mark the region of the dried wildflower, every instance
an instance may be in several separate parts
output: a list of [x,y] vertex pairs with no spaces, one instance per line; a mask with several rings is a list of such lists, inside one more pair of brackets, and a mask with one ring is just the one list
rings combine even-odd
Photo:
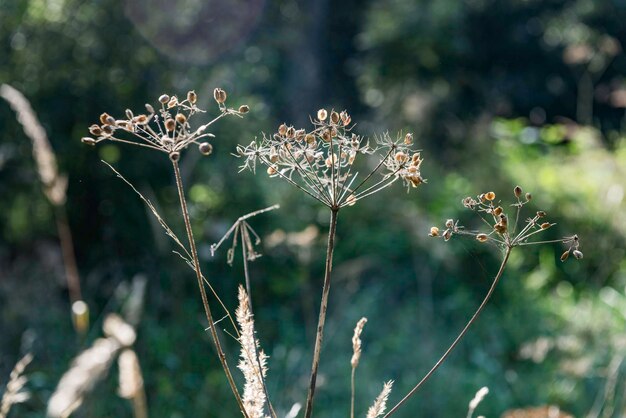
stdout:
[[225,102],[227,98],[227,94],[223,89],[219,88],[215,88],[214,91],[214,98],[217,103],[221,105]]
[[[553,242],[559,242],[571,246],[560,258],[562,262],[566,260],[571,252],[577,260],[583,257],[579,249],[579,241],[576,235],[555,240],[547,241],[533,241],[529,239],[533,236],[552,227],[556,223],[538,221],[547,216],[546,211],[538,210],[533,217],[527,219],[524,226],[516,233],[521,210],[531,200],[530,193],[525,193],[526,201],[520,199],[522,187],[516,186],[513,192],[516,202],[510,205],[515,211],[515,225],[509,226],[509,217],[501,206],[494,206],[495,192],[489,192],[481,194],[477,198],[467,197],[462,200],[463,206],[477,213],[485,224],[492,226],[489,232],[468,231],[449,218],[445,223],[446,230],[443,234],[444,241],[448,241],[453,235],[467,235],[472,236],[480,242],[490,242],[508,249],[515,247]],[[432,227],[428,236],[437,237],[440,230],[436,227]]]
[[[408,188],[416,187],[425,182],[421,175],[420,168],[422,161],[420,153],[411,150],[404,142],[403,138],[392,139],[386,134],[379,138],[375,147],[371,146],[364,138],[353,133],[348,125],[351,121],[346,111],[339,113],[331,110],[330,121],[326,121],[329,113],[324,109],[320,109],[317,114],[317,120],[312,120],[313,129],[308,131],[281,124],[273,135],[264,135],[261,141],[256,140],[245,146],[240,145],[237,149],[238,155],[245,160],[240,168],[255,171],[257,164],[266,165],[269,176],[282,178],[333,210],[354,204],[360,199],[380,191],[398,180],[402,180]],[[379,164],[358,183],[358,172],[354,171],[356,156],[362,155],[379,154]],[[373,180],[371,185],[364,187],[374,174],[380,172],[383,176],[378,180]]]
[[429,236],[434,237],[438,237],[439,235],[439,228],[434,226],[430,228]]
[[211,148],[209,144],[200,140],[215,136],[210,133],[206,132],[211,125],[222,117],[229,115],[241,116],[247,112],[247,106],[241,106],[238,110],[227,108],[223,105],[227,94],[221,89],[215,89],[214,95],[220,99],[220,114],[210,122],[193,129],[190,124],[190,120],[198,114],[206,112],[196,106],[197,94],[193,91],[187,92],[185,100],[179,101],[177,97],[164,94],[158,98],[159,106],[157,113],[151,105],[146,105],[147,114],[134,115],[129,109],[125,113],[126,119],[115,119],[106,112],[101,114],[99,120],[101,124],[94,124],[89,127],[89,133],[97,138],[83,137],[82,142],[88,145],[94,145],[103,141],[111,141],[136,145],[160,151],[170,155],[171,161],[178,161],[180,152],[192,144],[198,145],[201,153],[209,156]]
[[386,404],[393,385],[393,381],[389,381],[384,384],[382,391],[376,399],[373,405],[369,408],[367,413],[366,418],[375,418],[379,417],[383,415],[386,409]]
[[204,142],[199,145],[199,151],[204,155],[210,155],[212,152],[213,148],[211,144],[207,142]]
[[245,105],[241,105],[238,110],[240,112],[238,113],[244,114],[248,113],[250,109],[249,106]]

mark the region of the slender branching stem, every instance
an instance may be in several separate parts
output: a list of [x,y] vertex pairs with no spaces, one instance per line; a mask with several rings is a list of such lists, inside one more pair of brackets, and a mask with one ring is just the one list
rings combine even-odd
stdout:
[[421,387],[434,373],[443,363],[465,335],[469,329],[475,322],[480,314],[483,310],[490,299],[495,289],[501,278],[513,247],[507,246],[499,269],[484,299],[466,325],[458,335],[454,341],[430,370],[408,393],[405,397],[401,399],[398,403],[385,414],[382,418],[386,418],[394,413],[412,396],[418,391]]
[[304,418],[310,418],[312,413],[313,400],[315,392],[317,374],[318,372],[325,320],[327,311],[329,294],[331,281],[332,261],[335,242],[336,227],[337,223],[338,208],[331,208],[331,215],[326,256],[325,272],[318,324],[316,334],[316,338],[308,393],[306,402]]
[[181,208],[190,247],[191,254],[204,309],[208,322],[211,335],[217,351],[219,360],[223,368],[229,384],[244,417],[248,418],[242,399],[238,391],[231,372],[226,360],[226,356],[223,350],[212,315],[203,281],[203,276],[200,267],[199,259],[193,234],[182,181],[179,165],[177,161],[172,161]]

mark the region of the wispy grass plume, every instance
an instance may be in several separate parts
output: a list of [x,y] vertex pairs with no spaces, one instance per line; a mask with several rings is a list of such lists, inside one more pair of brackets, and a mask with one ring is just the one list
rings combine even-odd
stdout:
[[391,380],[384,383],[383,388],[381,392],[376,399],[373,405],[369,409],[367,413],[366,418],[376,418],[381,416],[385,413],[386,405],[388,398],[392,388],[393,382]]
[[12,406],[24,402],[29,399],[30,395],[28,392],[23,390],[23,388],[28,380],[23,374],[25,369],[32,360],[33,356],[31,354],[27,354],[17,362],[12,371],[0,404],[0,418],[6,418]]

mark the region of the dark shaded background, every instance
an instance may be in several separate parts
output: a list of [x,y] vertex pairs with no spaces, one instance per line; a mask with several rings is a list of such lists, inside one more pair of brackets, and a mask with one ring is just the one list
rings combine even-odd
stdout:
[[[181,228],[169,163],[163,155],[115,145],[85,147],[79,140],[102,111],[121,116],[125,108],[140,109],[164,92],[180,94],[195,88],[202,106],[214,111],[213,87],[227,89],[231,106],[247,103],[253,109],[244,120],[227,119],[215,126],[214,155],[204,159],[195,151],[185,154],[182,164],[204,268],[229,306],[233,306],[243,266],[227,267],[224,251],[211,258],[209,248],[239,215],[279,202],[281,209],[251,222],[265,241],[264,256],[252,265],[257,327],[262,344],[270,356],[268,387],[281,417],[305,397],[323,263],[327,213],[301,193],[263,174],[237,173],[240,162],[231,156],[237,143],[247,143],[262,131],[273,132],[282,121],[303,127],[320,106],[349,110],[360,134],[414,131],[425,158],[423,173],[429,184],[408,194],[397,185],[340,214],[336,268],[316,410],[319,416],[345,417],[349,409],[350,340],[355,322],[362,316],[370,318],[364,333],[364,352],[358,374],[357,412],[362,417],[386,379],[394,379],[393,404],[428,370],[479,303],[499,262],[497,251],[470,241],[428,239],[428,227],[451,217],[471,226],[476,221],[459,205],[462,197],[491,190],[508,198],[517,183],[534,194],[533,207],[547,210],[558,225],[547,234],[552,238],[579,233],[585,257],[581,262],[560,263],[561,246],[532,247],[516,253],[495,296],[477,325],[437,375],[396,416],[463,416],[476,390],[487,385],[491,391],[477,413],[493,417],[511,408],[555,404],[576,415],[619,417],[626,413],[626,381],[621,363],[625,353],[626,266],[624,262],[626,145],[624,133],[626,1],[488,0],[277,1],[123,0],[4,0],[0,5],[0,80],[25,92],[46,129],[63,172],[69,176],[68,209],[84,296],[91,309],[92,329],[84,339],[73,332],[53,210],[42,191],[29,142],[8,105],[0,102],[0,380],[4,382],[14,362],[27,350],[36,354],[28,373],[32,399],[14,410],[14,416],[43,417],[47,400],[72,358],[100,334],[102,315],[120,309],[119,285],[142,273],[149,282],[136,348],[143,368],[151,417],[236,416],[236,409],[207,336],[193,274],[178,257],[139,199],[100,160],[109,161],[154,202],[175,227]],[[74,417],[132,416],[130,404],[116,396],[115,368]],[[309,248],[295,246],[275,231],[294,234],[312,225],[320,232]],[[236,344],[228,344],[234,362]]]

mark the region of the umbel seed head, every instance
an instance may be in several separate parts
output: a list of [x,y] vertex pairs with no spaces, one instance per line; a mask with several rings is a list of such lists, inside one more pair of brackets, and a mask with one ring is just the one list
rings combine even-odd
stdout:
[[204,155],[210,155],[212,152],[213,148],[211,144],[207,142],[204,142],[199,145],[199,151]]

